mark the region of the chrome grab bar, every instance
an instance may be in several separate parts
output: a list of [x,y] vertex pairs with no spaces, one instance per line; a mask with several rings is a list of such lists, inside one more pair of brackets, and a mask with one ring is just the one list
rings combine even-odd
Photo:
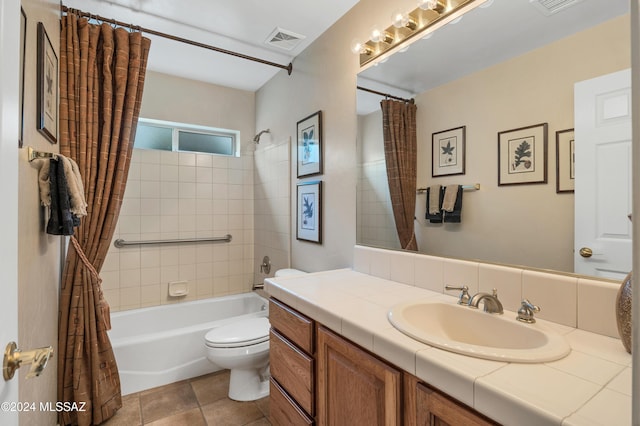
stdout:
[[184,239],[153,240],[137,241],[126,241],[122,239],[117,239],[113,242],[115,247],[120,248],[127,246],[134,245],[145,245],[168,244],[198,243],[207,242],[232,242],[232,234],[228,234],[223,237],[196,238]]

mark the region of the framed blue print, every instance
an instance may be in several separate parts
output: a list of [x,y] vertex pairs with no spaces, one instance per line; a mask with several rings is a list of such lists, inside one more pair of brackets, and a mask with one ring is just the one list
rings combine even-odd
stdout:
[[302,240],[320,244],[322,243],[322,181],[297,183],[297,196],[296,221],[297,225],[296,238]]
[[321,174],[323,169],[322,158],[322,112],[319,111],[301,120],[297,124],[297,178]]

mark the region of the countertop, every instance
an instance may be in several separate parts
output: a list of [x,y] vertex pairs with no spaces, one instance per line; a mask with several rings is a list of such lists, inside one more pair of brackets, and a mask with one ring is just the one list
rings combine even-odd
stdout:
[[[568,356],[558,361],[536,364],[521,364],[485,360],[457,354],[426,345],[403,334],[392,326],[387,319],[388,310],[397,303],[426,298],[456,303],[456,299],[447,295],[371,276],[348,269],[342,269],[301,275],[265,279],[265,289],[271,295],[398,367],[414,375],[451,396],[504,425],[524,426],[559,425],[587,425],[622,426],[631,424],[631,367],[632,359],[617,339],[541,320],[539,322],[565,336],[572,349]],[[504,315],[517,315],[506,310]]]

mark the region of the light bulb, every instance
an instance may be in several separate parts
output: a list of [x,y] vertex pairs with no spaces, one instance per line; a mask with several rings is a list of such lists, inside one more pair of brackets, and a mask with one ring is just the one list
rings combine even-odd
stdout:
[[371,31],[370,40],[377,43],[381,41],[383,37],[383,32],[379,27],[375,26],[371,29]]
[[482,8],[486,8],[489,7],[493,4],[494,0],[487,0],[487,1],[478,7]]
[[351,51],[355,54],[360,54],[362,51],[364,46],[362,42],[360,40],[354,39],[351,43]]
[[460,16],[454,19],[455,20],[450,21],[450,24],[454,25],[458,23],[462,20],[463,16]]
[[393,12],[391,17],[393,25],[397,28],[401,28],[405,26],[409,21],[409,17],[407,13],[404,13],[399,10],[397,10]]
[[417,4],[420,9],[425,10],[432,10],[436,8],[438,1],[436,0],[418,0]]

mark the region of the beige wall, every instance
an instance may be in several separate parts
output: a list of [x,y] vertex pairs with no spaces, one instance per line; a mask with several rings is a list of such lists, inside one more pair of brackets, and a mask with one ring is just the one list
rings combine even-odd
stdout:
[[[359,70],[358,57],[350,51],[350,43],[355,38],[366,39],[373,24],[388,22],[394,9],[412,10],[415,6],[415,1],[362,0],[294,60],[292,76],[280,72],[256,93],[256,128],[269,127],[277,140],[290,135],[295,144],[296,122],[319,110],[323,111],[324,175],[308,178],[303,181],[322,179],[323,183],[323,245],[299,241],[292,236],[292,267],[312,271],[351,266],[356,233],[356,191],[357,175],[356,144],[357,130],[355,89],[356,85],[356,75]],[[292,149],[292,194],[295,194],[296,176],[296,152]],[[292,202],[292,235],[295,235],[295,206]]]
[[[58,294],[61,271],[60,258],[62,237],[45,234],[44,210],[40,205],[38,192],[37,171],[27,160],[26,146],[45,151],[59,152],[58,145],[51,145],[36,129],[36,86],[37,22],[43,22],[50,40],[58,57],[60,28],[58,2],[50,0],[22,0],[22,6],[27,16],[25,68],[24,116],[24,148],[20,150],[19,167],[19,204],[18,282],[19,348],[26,350],[52,345],[57,352]],[[19,400],[25,402],[56,401],[57,359],[54,355],[42,375],[36,378],[24,380],[28,367],[19,369]],[[56,424],[56,412],[20,412],[20,425]]]
[[[621,17],[500,64],[416,96],[418,144],[418,186],[481,183],[481,191],[465,192],[463,198],[463,219],[461,225],[443,224],[429,224],[424,220],[425,194],[418,195],[416,213],[419,224],[416,228],[420,250],[429,254],[471,258],[573,272],[573,193],[556,193],[556,145],[555,132],[573,127],[573,83],[630,67],[629,16]],[[497,186],[497,132],[536,124],[548,122],[548,184],[504,186]],[[431,178],[431,133],[466,125],[466,175]]]

